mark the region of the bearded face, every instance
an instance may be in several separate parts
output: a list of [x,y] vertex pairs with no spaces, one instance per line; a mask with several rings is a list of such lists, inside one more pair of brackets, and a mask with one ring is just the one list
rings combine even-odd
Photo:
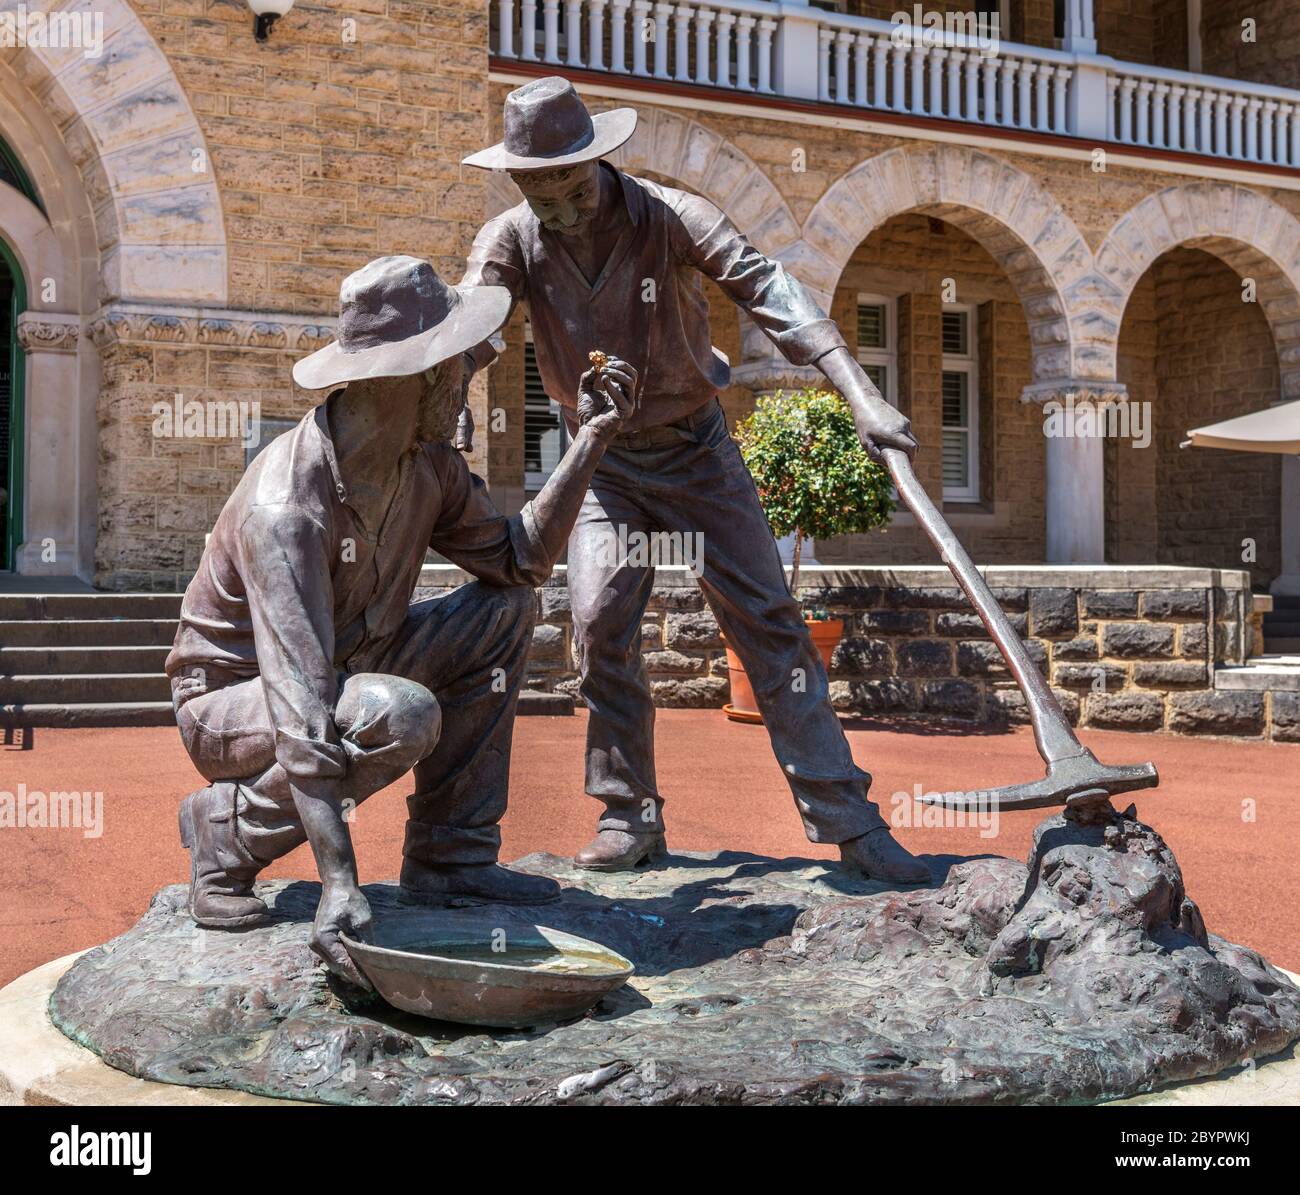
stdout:
[[424,389],[419,408],[416,436],[419,441],[433,443],[453,440],[463,403],[464,381],[464,361],[458,354],[423,373]]

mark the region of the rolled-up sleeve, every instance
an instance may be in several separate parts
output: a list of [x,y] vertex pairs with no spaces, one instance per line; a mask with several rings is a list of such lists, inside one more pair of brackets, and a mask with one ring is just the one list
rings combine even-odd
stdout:
[[443,495],[442,507],[429,546],[480,580],[499,586],[540,585],[549,577],[554,565],[537,530],[530,503],[517,515],[506,517],[493,504],[482,479],[471,473],[462,455],[446,445],[430,446]]
[[[509,290],[513,300],[511,309],[527,295],[526,268],[521,248],[513,226],[506,213],[487,222],[476,236],[469,255],[466,270],[460,285],[465,286],[501,285]],[[498,354],[491,341],[486,339],[468,351],[477,369],[491,365]]]
[[276,758],[292,778],[312,779],[341,777],[346,773],[347,759],[333,718],[339,682],[333,665],[334,633],[330,538],[326,528],[308,513],[290,505],[252,506],[240,529],[238,544],[259,669],[276,740]]
[[746,312],[792,364],[807,365],[846,343],[836,325],[818,306],[800,282],[787,272],[782,264],[761,254],[714,204],[698,196],[684,194],[674,205],[677,221],[672,231],[678,255],[709,277]]

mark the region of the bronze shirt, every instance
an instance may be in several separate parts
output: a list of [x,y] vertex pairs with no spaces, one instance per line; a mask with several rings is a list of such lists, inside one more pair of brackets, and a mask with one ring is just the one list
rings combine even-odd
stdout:
[[[672,422],[700,408],[730,383],[729,363],[712,347],[708,311],[698,275],[708,276],[740,306],[792,364],[807,365],[845,344],[837,328],[783,266],[757,251],[714,204],[698,196],[627,175],[602,162],[620,181],[629,220],[593,286],[567,251],[564,236],[546,231],[525,202],[489,221],[477,235],[463,283],[507,286],[516,301],[528,303],[538,369],[548,395],[570,413],[576,406],[578,382],[593,348],[621,358],[639,370],[640,386],[636,409],[622,428],[628,432]],[[487,342],[474,349],[475,363],[483,367],[496,356]]]
[[261,675],[277,739],[277,759],[292,776],[340,776],[347,766],[332,717],[341,673],[370,671],[402,628],[427,548],[432,548],[487,583],[503,586],[542,584],[553,566],[536,531],[530,506],[509,519],[494,508],[481,479],[471,473],[461,454],[447,443],[419,444],[401,459],[397,490],[380,527],[367,529],[349,502],[329,430],[326,402],[266,448],[249,467],[218,518],[183,601],[178,632],[165,668],[169,676],[235,680]]

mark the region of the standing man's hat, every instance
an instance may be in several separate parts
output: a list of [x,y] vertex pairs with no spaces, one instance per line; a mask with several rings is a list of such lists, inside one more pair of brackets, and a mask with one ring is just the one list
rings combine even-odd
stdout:
[[484,341],[502,325],[511,310],[511,295],[507,288],[496,286],[447,286],[428,262],[409,256],[390,256],[375,259],[343,280],[340,293],[341,309],[336,340],[294,364],[293,379],[303,389],[321,389],[364,378],[405,376],[419,373]]
[[520,171],[552,169],[573,165],[605,156],[626,142],[635,130],[637,115],[635,108],[618,108],[592,116],[570,82],[562,77],[550,76],[530,82],[508,94],[504,107],[504,141],[464,158],[463,164],[486,169]]

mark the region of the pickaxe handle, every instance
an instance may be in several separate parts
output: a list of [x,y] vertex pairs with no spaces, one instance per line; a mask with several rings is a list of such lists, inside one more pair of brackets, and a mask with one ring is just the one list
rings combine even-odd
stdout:
[[1048,764],[1082,754],[1084,750],[1049,687],[987,585],[948,524],[918,481],[906,454],[899,449],[883,448],[881,455],[893,479],[898,492],[939,552],[941,557],[976,610],[992,638],[997,645],[1026,700],[1038,750]]

